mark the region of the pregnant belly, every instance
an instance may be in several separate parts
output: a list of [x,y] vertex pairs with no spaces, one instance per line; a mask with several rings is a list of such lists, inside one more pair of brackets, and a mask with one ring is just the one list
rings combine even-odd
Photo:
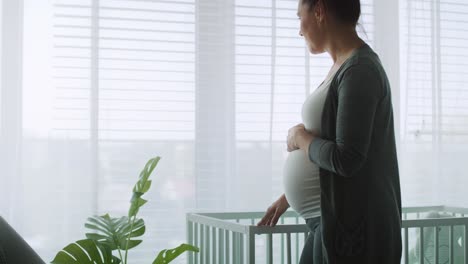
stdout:
[[319,168],[317,165],[310,161],[303,150],[295,150],[290,153],[284,165],[283,172],[283,180],[285,192],[285,195],[291,207],[303,217],[306,219],[311,217],[320,216],[320,193]]

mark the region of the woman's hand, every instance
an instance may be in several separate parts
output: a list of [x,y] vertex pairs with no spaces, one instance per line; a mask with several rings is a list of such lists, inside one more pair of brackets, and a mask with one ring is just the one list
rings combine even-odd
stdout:
[[262,219],[257,223],[257,226],[275,226],[278,221],[280,216],[289,208],[289,204],[284,194],[268,208],[266,213]]
[[299,124],[289,129],[288,133],[287,142],[287,151],[290,152],[298,149],[302,149],[306,151],[307,154],[308,152],[308,148],[311,143],[313,140],[313,138],[317,136],[317,133],[313,132],[308,132],[305,128],[304,124]]
[[305,128],[304,124],[299,124],[293,127],[288,130],[287,143],[287,151],[290,152],[299,149],[299,146],[298,146],[296,141],[297,135],[303,131],[305,132]]

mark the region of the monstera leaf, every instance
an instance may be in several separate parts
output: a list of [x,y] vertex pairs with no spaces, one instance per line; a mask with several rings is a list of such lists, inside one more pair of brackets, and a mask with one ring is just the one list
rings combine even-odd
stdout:
[[[96,216],[88,218],[85,227],[94,231],[86,234],[87,239],[78,241],[67,246],[59,252],[51,263],[54,264],[121,264],[128,264],[127,260],[129,249],[136,247],[143,241],[135,238],[142,236],[145,232],[145,224],[143,220],[136,217],[139,210],[147,201],[141,197],[151,188],[151,180],[148,179],[161,158],[156,157],[149,160],[140,174],[138,181],[134,187],[128,216],[117,218],[113,218],[107,214],[102,216]],[[198,248],[187,244],[183,244],[176,248],[161,251],[152,264],[165,264],[169,263],[186,251],[200,252]],[[120,259],[112,255],[112,250],[118,250]]]
[[112,255],[112,251],[107,245],[103,245],[90,239],[86,239],[84,240],[80,240],[70,244],[63,249],[59,252],[51,263],[54,264],[118,264],[122,261],[120,259]]
[[148,201],[142,198],[141,198],[143,194],[147,192],[151,186],[151,180],[148,179],[154,169],[158,163],[161,157],[157,157],[149,160],[140,174],[138,182],[134,185],[133,194],[131,201],[131,205],[128,214],[129,218],[136,216],[138,212],[140,207],[144,205]]
[[124,250],[133,248],[139,245],[143,240],[131,240],[133,238],[142,236],[145,232],[145,224],[143,219],[136,219],[132,226],[128,217],[112,218],[107,214],[107,215],[90,217],[85,225],[86,228],[99,232],[97,233],[87,233],[86,236],[88,239],[92,239],[109,246],[111,250],[122,249]]
[[166,250],[162,250],[154,261],[153,264],[165,264],[169,263],[180,255],[186,251],[200,252],[198,248],[191,245],[186,244],[182,244],[178,247],[173,249]]

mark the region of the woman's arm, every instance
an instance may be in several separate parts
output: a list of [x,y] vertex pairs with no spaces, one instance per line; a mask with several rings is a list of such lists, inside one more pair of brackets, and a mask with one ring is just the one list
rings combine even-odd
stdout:
[[296,146],[306,151],[310,159],[320,167],[346,177],[352,176],[364,163],[366,159],[374,127],[374,118],[377,107],[383,95],[383,86],[378,74],[370,65],[355,65],[346,70],[340,83],[338,89],[338,102],[336,132],[336,141],[329,141],[312,135],[296,126],[293,130]]
[[257,226],[275,226],[277,223],[279,219],[290,206],[286,198],[285,194],[284,194],[268,208],[267,211],[263,217],[257,224]]

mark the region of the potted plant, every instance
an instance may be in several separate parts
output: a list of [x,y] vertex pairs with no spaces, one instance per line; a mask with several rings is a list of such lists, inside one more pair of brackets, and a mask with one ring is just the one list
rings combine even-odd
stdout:
[[[85,227],[92,231],[86,234],[87,239],[79,240],[64,247],[55,257],[51,264],[128,264],[128,251],[133,248],[137,247],[143,241],[139,238],[145,233],[145,223],[143,219],[137,217],[139,210],[147,201],[141,197],[150,189],[152,181],[148,179],[161,158],[156,157],[149,160],[140,174],[138,180],[133,189],[133,194],[130,202],[131,204],[127,216],[116,218],[112,217],[108,214],[101,216],[95,216],[88,218]],[[166,264],[170,262],[186,251],[199,252],[199,249],[191,245],[186,244],[182,244],[178,247],[173,249],[165,249],[160,252],[151,264]]]

